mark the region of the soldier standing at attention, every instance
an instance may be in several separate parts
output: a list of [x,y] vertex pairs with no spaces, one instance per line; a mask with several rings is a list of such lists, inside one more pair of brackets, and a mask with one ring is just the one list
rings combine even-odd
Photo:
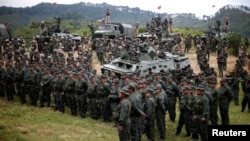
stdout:
[[14,92],[13,88],[14,84],[14,72],[11,67],[11,64],[8,62],[6,62],[5,68],[6,66],[6,70],[2,75],[3,82],[6,92],[7,100],[9,101],[13,101],[14,97],[12,96],[14,96]]
[[40,107],[44,107],[44,102],[46,101],[47,103],[47,107],[50,107],[51,99],[51,90],[50,83],[53,78],[53,77],[50,73],[50,69],[48,68],[45,69],[45,74],[42,76],[40,84],[41,90],[39,94],[40,94],[39,97],[40,95],[39,99],[40,97]]
[[151,89],[147,89],[145,93],[145,105],[144,109],[146,116],[144,121],[145,127],[145,132],[147,137],[149,141],[154,141],[154,133],[155,111],[156,104],[155,100],[153,96],[153,90]]
[[229,32],[229,26],[230,26],[228,17],[227,17],[224,22],[225,23],[224,27],[224,31],[225,33]]
[[141,139],[142,130],[141,127],[141,117],[145,117],[146,115],[142,110],[142,100],[138,93],[137,88],[137,83],[133,82],[129,82],[127,86],[128,86],[129,94],[130,94],[129,98],[128,98],[131,103],[131,111],[130,115],[131,123],[130,133],[131,137],[131,141],[140,141]]
[[109,102],[108,101],[108,96],[110,93],[110,88],[109,84],[104,80],[108,77],[104,75],[102,75],[100,79],[99,84],[97,87],[97,101],[100,107],[101,112],[100,110],[102,117],[103,115],[103,122],[109,122],[110,120],[110,115],[111,111]]
[[192,112],[191,107],[191,93],[192,87],[188,86],[184,86],[183,91],[183,93],[180,99],[179,108],[180,106],[180,114],[178,124],[176,131],[176,135],[179,135],[181,133],[182,127],[185,123],[186,135],[187,137],[191,135],[191,116]]
[[132,103],[128,100],[129,94],[127,87],[125,87],[121,89],[119,93],[120,102],[117,107],[115,111],[116,114],[115,118],[117,119],[118,125],[118,129],[119,141],[130,141],[130,129],[131,123],[130,118],[131,104]]
[[217,90],[218,94],[217,98],[219,103],[219,107],[221,119],[222,125],[229,125],[229,115],[228,113],[229,109],[229,105],[233,98],[233,94],[230,87],[228,86],[225,78],[222,78],[220,81],[220,88]]
[[219,72],[219,77],[221,77],[222,79],[223,75],[224,61],[224,59],[222,55],[219,55],[217,59],[217,61]]
[[111,12],[109,8],[107,10],[106,8],[106,13],[105,20],[106,24],[110,23],[110,18]]
[[87,110],[86,107],[87,102],[86,97],[86,91],[88,87],[86,82],[83,78],[83,77],[80,72],[79,72],[77,76],[77,78],[75,86],[76,99],[77,105],[77,109],[79,113],[82,118],[85,118]]
[[[108,95],[108,99],[110,103],[111,107],[111,111],[112,113],[114,112],[116,108],[119,103],[119,88],[120,90],[119,83],[119,79],[115,78],[112,82],[112,84],[109,96]],[[117,123],[115,123],[115,125],[116,127]]]
[[75,73],[74,72],[70,72],[68,75],[68,78],[67,78],[65,87],[66,97],[68,104],[69,107],[71,111],[71,115],[76,116],[77,114],[76,98],[75,95],[75,85],[76,79],[75,81],[74,75]]
[[25,73],[25,71],[22,63],[19,63],[15,71],[15,83],[17,91],[17,95],[19,96],[20,102],[21,104],[25,104],[26,102],[25,98],[25,94],[23,90],[23,86],[22,84],[24,79]]
[[162,88],[161,84],[157,84],[154,89],[154,90],[156,105],[155,113],[156,125],[159,131],[160,136],[160,140],[164,140],[165,138],[166,127],[165,126],[165,116],[167,112],[167,110],[164,103],[165,100],[164,93],[162,93]]
[[244,112],[246,105],[248,105],[248,112],[250,112],[250,77],[248,76],[242,84],[242,89],[244,93],[244,96],[242,100],[242,108],[241,112]]
[[230,87],[233,93],[233,100],[235,104],[235,105],[239,105],[239,86],[240,82],[238,78],[238,75],[237,74],[233,74],[232,83],[231,82]]
[[99,117],[98,105],[97,100],[97,95],[96,97],[97,91],[97,87],[98,85],[96,81],[94,80],[96,79],[94,75],[91,75],[89,79],[90,79],[88,84],[87,95],[87,102],[89,105],[90,110],[90,114],[91,118],[96,119],[100,118]]
[[168,101],[169,105],[169,116],[171,121],[174,122],[175,122],[176,114],[176,105],[177,97],[179,100],[179,90],[176,83],[172,80],[172,76],[167,76],[166,91],[166,92],[168,99],[169,103]]
[[136,38],[139,34],[139,23],[137,22],[135,26],[135,36]]
[[194,140],[198,140],[199,134],[200,136],[202,141],[208,141],[207,125],[208,125],[209,107],[209,100],[205,94],[205,88],[202,86],[198,86],[197,89],[197,94],[194,98],[193,105],[194,103],[193,110],[194,113],[193,118],[193,124],[195,132],[193,133],[192,137]]
[[173,33],[173,21],[171,17],[169,20],[169,23],[170,33]]
[[39,96],[36,90],[36,87],[38,83],[37,82],[38,73],[35,70],[34,65],[31,64],[29,68],[29,73],[28,71],[25,75],[24,82],[24,84],[26,88],[26,91],[29,96],[29,97],[31,104],[31,105],[36,106],[38,98],[39,98]]
[[94,33],[95,29],[93,24],[89,25],[88,26],[90,30],[91,36],[91,38],[89,39],[93,40],[94,38]]
[[[3,81],[2,76],[3,78],[3,75],[6,70],[4,66],[4,62],[2,60],[0,63],[0,87],[3,88],[4,88]],[[5,97],[5,93],[4,89],[0,89],[0,97]]]
[[210,120],[212,125],[217,125],[218,121],[218,103],[217,96],[218,94],[216,88],[217,82],[215,81],[211,81],[213,82],[209,82],[209,84],[211,95],[213,100],[211,104],[210,105]]

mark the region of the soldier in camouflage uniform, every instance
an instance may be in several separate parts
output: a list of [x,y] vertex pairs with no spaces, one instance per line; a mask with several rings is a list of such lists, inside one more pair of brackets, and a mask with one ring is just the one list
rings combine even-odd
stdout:
[[242,101],[242,107],[241,112],[244,112],[246,106],[248,106],[248,112],[250,112],[250,76],[248,76],[242,84],[242,88],[244,95]]
[[217,59],[217,61],[219,72],[219,77],[221,77],[222,79],[223,75],[224,61],[224,59],[222,55],[219,55]]
[[239,105],[239,86],[240,82],[237,74],[233,74],[232,82],[229,84],[228,84],[230,87],[233,93],[233,100],[235,105]]
[[119,91],[119,95],[120,101],[115,110],[113,116],[115,117],[116,121],[118,124],[118,129],[119,141],[130,141],[130,129],[131,123],[130,118],[131,106],[131,102],[128,100],[129,94],[127,87],[123,88]]
[[179,135],[181,132],[183,124],[184,126],[185,124],[186,134],[187,137],[191,135],[191,112],[192,114],[191,103],[192,103],[191,100],[192,100],[190,90],[193,89],[189,86],[184,86],[183,90],[183,94],[180,98],[179,109],[180,107],[180,112],[178,124],[176,131],[176,135]]
[[177,97],[179,100],[179,90],[176,83],[173,81],[171,76],[168,76],[167,79],[166,88],[166,92],[169,102],[168,101],[169,105],[169,116],[171,121],[174,122],[175,122],[176,114],[176,103]]
[[45,73],[40,82],[40,85],[41,89],[39,93],[40,105],[40,107],[44,107],[44,103],[46,102],[47,103],[47,107],[50,107],[51,99],[51,90],[50,83],[53,78],[54,77],[50,74],[50,70],[51,69],[47,68],[45,69]]
[[155,112],[156,104],[155,100],[153,96],[153,90],[151,89],[147,89],[145,93],[145,102],[144,111],[146,115],[144,122],[145,126],[145,133],[149,141],[153,141],[155,140],[154,135],[155,116]]
[[24,90],[23,89],[23,84],[25,73],[25,69],[24,71],[23,65],[24,64],[21,63],[17,64],[17,67],[15,71],[15,84],[17,92],[18,97],[19,95],[20,102],[21,104],[25,104],[26,103]]
[[119,79],[114,79],[112,82],[112,84],[109,96],[108,97],[109,103],[110,101],[111,109],[112,114],[119,103],[119,88],[120,90],[119,83]]
[[217,125],[218,121],[218,102],[217,98],[218,94],[216,88],[217,82],[215,81],[211,81],[213,82],[209,82],[209,84],[211,95],[213,99],[212,103],[210,105],[210,120],[212,125]]
[[14,71],[13,71],[9,62],[6,62],[5,69],[6,67],[6,71],[4,71],[4,73],[2,75],[2,79],[4,86],[4,87],[6,91],[7,100],[9,101],[13,101],[14,99],[14,93],[15,95],[14,91],[15,92],[13,88],[15,87],[13,87],[14,85],[14,79],[15,81],[14,75]]
[[[5,63],[1,61],[0,64],[0,87],[3,88],[4,88],[3,81],[2,77],[5,71],[4,64]],[[4,89],[0,89],[0,97],[5,97],[5,90]]]
[[56,107],[60,112],[64,113],[65,112],[66,96],[66,92],[65,94],[64,89],[66,83],[66,79],[63,76],[62,72],[58,70],[56,72],[57,76],[55,77],[57,77],[55,81],[55,87]]
[[142,121],[141,119],[142,115],[144,117],[146,116],[142,109],[142,100],[139,96],[138,92],[137,91],[137,84],[135,82],[131,82],[127,84],[129,85],[125,85],[128,87],[129,91],[130,94],[129,99],[132,105],[130,116],[131,122],[131,130],[130,128],[131,141],[137,141],[141,140],[142,131],[141,124],[142,126],[141,121]]
[[99,84],[97,88],[97,101],[100,107],[100,111],[103,118],[104,123],[105,122],[109,122],[110,120],[110,115],[111,113],[110,108],[110,104],[108,100],[108,96],[110,93],[110,89],[109,84],[104,80],[108,77],[103,75],[102,75],[100,79]]
[[36,86],[38,85],[37,80],[38,75],[36,71],[35,70],[34,66],[31,64],[29,67],[29,71],[25,74],[24,81],[25,88],[27,93],[28,96],[29,94],[29,100],[30,98],[31,105],[36,106],[39,96],[36,90]]
[[233,94],[231,88],[227,85],[225,77],[224,79],[223,77],[220,81],[220,88],[217,90],[218,94],[217,98],[219,102],[219,107],[221,119],[222,125],[229,125],[229,120],[230,122],[228,111],[229,111],[229,107],[230,103],[231,102],[233,98]]
[[90,114],[91,118],[96,119],[100,118],[99,117],[99,111],[97,101],[97,95],[96,97],[97,91],[97,87],[98,85],[95,80],[95,76],[93,75],[91,75],[89,79],[90,79],[89,83],[88,83],[87,96],[87,102],[89,105]]
[[86,96],[86,92],[88,88],[87,83],[83,78],[80,72],[79,71],[75,85],[75,91],[77,98],[76,96],[77,104],[77,109],[79,113],[82,118],[85,118],[87,110],[86,108],[87,102]]
[[76,96],[75,95],[75,83],[76,81],[74,77],[75,73],[74,72],[70,72],[68,75],[64,89],[65,93],[66,93],[66,97],[68,104],[69,107],[71,112],[71,115],[76,116],[77,114]]
[[55,111],[59,110],[57,103],[58,103],[58,99],[57,99],[55,91],[56,87],[56,82],[58,77],[58,73],[57,70],[51,69],[52,73],[51,73],[53,77],[50,83],[51,90],[51,94],[53,97],[54,102],[55,106],[54,109]]
[[193,140],[198,140],[199,134],[200,136],[202,141],[208,141],[208,136],[207,127],[208,123],[209,109],[209,101],[207,97],[206,95],[205,97],[205,88],[202,86],[198,86],[197,89],[197,94],[194,98],[193,105],[194,103],[193,109],[194,115],[192,120],[194,128],[192,129],[194,130],[192,136]]
[[162,87],[159,83],[158,85],[156,85],[154,89],[154,94],[156,95],[154,95],[156,103],[155,115],[156,121],[156,125],[159,131],[160,136],[160,140],[164,140],[165,138],[166,127],[165,126],[165,116],[167,112],[167,108],[165,106],[164,102],[165,100],[164,93],[162,93]]

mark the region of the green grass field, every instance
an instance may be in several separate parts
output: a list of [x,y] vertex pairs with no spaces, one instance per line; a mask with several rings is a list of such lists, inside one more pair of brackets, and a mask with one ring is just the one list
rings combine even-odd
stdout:
[[[71,116],[69,110],[67,109],[66,113],[63,114],[59,112],[54,111],[52,106],[51,108],[46,107],[44,108],[34,107],[28,104],[24,105],[19,104],[19,100],[16,96],[14,102],[9,102],[4,98],[0,98],[0,141],[117,141],[118,139],[117,131],[115,127],[113,127],[114,123],[103,123],[101,119],[97,120],[93,120],[88,116],[84,119],[79,116],[75,117]],[[241,106],[237,106],[231,103],[230,110],[230,120],[231,124],[250,124],[249,117],[250,114],[246,108],[244,113],[240,112]],[[167,130],[166,134],[167,140],[176,141],[187,141],[192,139],[190,138],[185,138],[185,130],[182,131],[181,135],[177,136],[174,135],[177,124],[177,121],[174,123],[170,122],[168,116],[166,116],[166,122]],[[156,141],[157,141],[158,137],[158,132],[155,128]],[[142,141],[147,141],[145,136],[143,134]],[[178,116],[179,111],[177,108],[177,120]],[[242,98],[242,94],[240,94],[240,102]]]

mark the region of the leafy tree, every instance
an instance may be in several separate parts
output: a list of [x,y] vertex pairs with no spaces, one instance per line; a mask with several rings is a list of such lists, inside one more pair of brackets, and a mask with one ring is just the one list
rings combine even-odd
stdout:
[[233,55],[235,55],[237,57],[239,53],[239,49],[241,40],[241,35],[237,33],[228,33],[225,38],[226,38],[227,44],[228,44],[228,48],[232,51]]

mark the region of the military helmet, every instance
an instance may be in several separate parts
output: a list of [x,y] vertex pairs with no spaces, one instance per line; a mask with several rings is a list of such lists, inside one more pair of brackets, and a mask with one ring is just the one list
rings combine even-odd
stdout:
[[125,95],[129,96],[129,92],[128,87],[124,87],[119,91]]
[[161,84],[157,84],[154,89],[156,90],[157,89],[162,89],[162,85]]

